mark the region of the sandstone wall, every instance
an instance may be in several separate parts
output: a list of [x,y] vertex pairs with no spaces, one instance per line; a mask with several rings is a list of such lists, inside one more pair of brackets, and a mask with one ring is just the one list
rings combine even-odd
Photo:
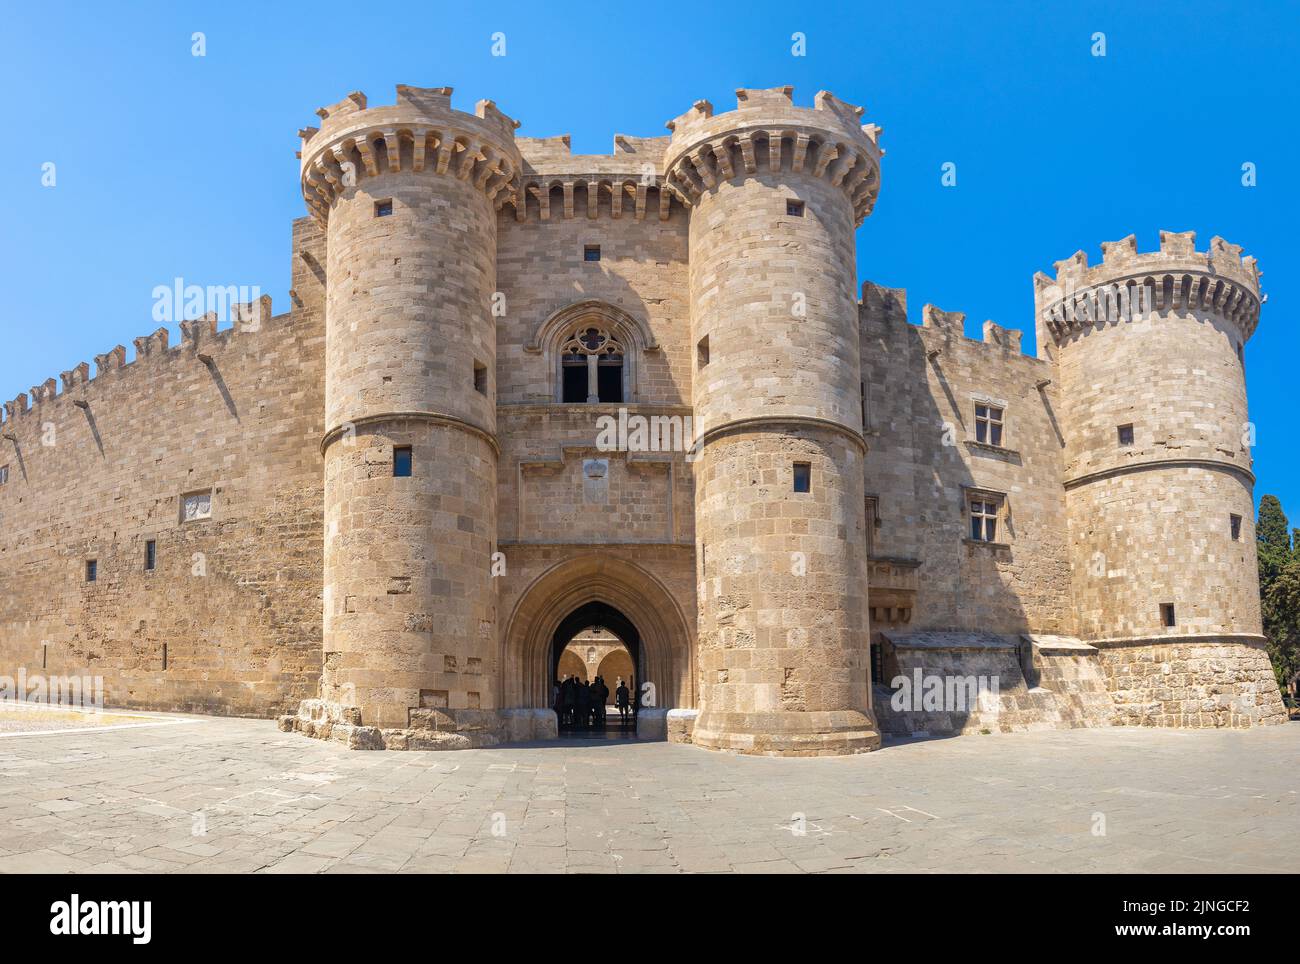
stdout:
[[[1052,365],[1019,352],[1020,333],[987,325],[984,342],[963,337],[963,315],[925,307],[923,328],[907,323],[905,292],[866,284],[861,305],[861,351],[868,448],[865,464],[866,494],[876,499],[876,521],[871,531],[872,557],[920,560],[914,603],[908,623],[896,618],[895,628],[1070,633],[1072,618],[1064,494],[1060,487],[1062,439]],[[996,545],[972,542],[967,497],[975,491],[989,491],[1004,499]],[[975,405],[994,404],[1004,411],[1004,434],[1000,447],[976,441]]]
[[[140,342],[134,361],[116,368],[126,352],[106,355],[95,379],[75,384],[5,423],[0,462],[10,464],[9,483],[0,487],[0,673],[103,675],[106,702],[117,706],[267,716],[293,708],[302,698],[314,696],[321,658],[322,516],[320,440],[323,408],[323,316],[311,307],[271,318],[267,298],[245,324],[214,333],[210,322],[186,323],[197,338],[168,349],[159,335]],[[185,522],[181,513],[185,494],[210,493],[212,518]],[[295,271],[295,289],[308,304],[319,295],[309,271]],[[156,544],[156,569],[145,572],[146,544]],[[86,561],[96,560],[97,580],[86,582]],[[313,244],[310,231],[300,233],[299,253]]]
[[1101,646],[1103,669],[1116,706],[1118,724],[1194,728],[1203,727],[1246,727],[1287,722],[1287,715],[1263,641],[1243,641],[1238,638],[1150,638]]

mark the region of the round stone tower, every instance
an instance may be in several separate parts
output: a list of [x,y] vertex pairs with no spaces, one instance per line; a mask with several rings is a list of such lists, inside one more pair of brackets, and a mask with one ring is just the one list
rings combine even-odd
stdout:
[[666,184],[690,207],[689,242],[694,414],[704,435],[695,470],[701,708],[692,739],[702,746],[751,753],[806,755],[862,752],[880,745],[870,704],[862,414],[854,232],[872,208],[879,186],[878,127],[860,125],[862,110],[821,92],[813,108],[795,107],[788,88],[738,91],[738,110],[717,116],[704,100],[668,125],[673,134],[665,159]]
[[496,537],[495,330],[491,308],[496,282],[496,211],[516,191],[521,161],[513,139],[516,123],[482,100],[473,116],[450,108],[450,88],[397,87],[397,105],[369,109],[360,92],[320,112],[322,127],[303,131],[302,184],[308,206],[327,228],[326,289],[324,659],[318,715],[326,722],[364,728],[368,741],[395,747],[482,745],[497,738],[496,638],[491,559]]
[[1252,429],[1247,411],[1243,347],[1258,323],[1261,299],[1256,261],[1216,236],[1207,252],[1196,252],[1194,234],[1161,232],[1159,252],[1138,253],[1134,237],[1103,245],[1103,264],[1089,268],[1084,252],[1057,264],[1057,277],[1035,277],[1039,352],[1056,363],[1077,632],[1100,648],[1122,720],[1156,726],[1243,725],[1281,717],[1282,702],[1263,647],[1253,518]]

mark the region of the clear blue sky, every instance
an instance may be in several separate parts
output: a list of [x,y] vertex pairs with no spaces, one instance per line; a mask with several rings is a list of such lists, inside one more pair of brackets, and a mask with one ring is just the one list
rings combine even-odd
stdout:
[[[258,3],[17,4],[9,0],[0,37],[0,78],[6,91],[7,139],[0,156],[0,399],[7,399],[80,361],[153,330],[151,290],[179,276],[195,284],[258,285],[287,310],[290,220],[305,212],[297,184],[296,129],[315,123],[314,109],[360,88],[377,104],[391,103],[395,83],[454,86],[459,108],[491,97],[533,137],[569,132],[577,152],[609,152],[614,134],[663,135],[663,123],[702,97],[730,110],[734,88],[793,84],[801,104],[823,88],[867,108],[867,118],[885,127],[882,197],[859,236],[859,277],[907,289],[914,321],[924,303],[966,312],[972,336],[985,318],[1024,329],[1032,352],[1032,274],[1082,247],[1097,261],[1100,243],[1136,232],[1141,249],[1154,247],[1159,229],[1196,230],[1201,249],[1217,233],[1259,257],[1269,301],[1246,353],[1252,415],[1258,427],[1256,496],[1275,492],[1300,526],[1300,457],[1296,450],[1298,205],[1300,14],[1296,3],[878,3],[612,4]],[[941,187],[940,166],[957,164],[957,188]],[[57,187],[41,186],[42,163],[56,162]],[[491,34],[505,32],[507,56],[491,57]],[[1240,185],[1245,161],[1257,165],[1258,186]],[[1092,34],[1106,33],[1107,56],[1091,56]],[[191,56],[193,32],[206,34],[206,57]],[[806,57],[791,56],[791,34],[806,35]]]

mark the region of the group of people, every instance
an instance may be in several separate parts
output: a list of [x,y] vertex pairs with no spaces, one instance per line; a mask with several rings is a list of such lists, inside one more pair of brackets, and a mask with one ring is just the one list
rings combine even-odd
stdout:
[[[561,728],[574,729],[602,728],[606,725],[608,697],[611,691],[600,675],[590,682],[572,675],[567,675],[555,683],[553,689],[553,704]],[[615,704],[620,716],[620,722],[626,726],[633,711],[630,689],[620,676],[614,691]]]

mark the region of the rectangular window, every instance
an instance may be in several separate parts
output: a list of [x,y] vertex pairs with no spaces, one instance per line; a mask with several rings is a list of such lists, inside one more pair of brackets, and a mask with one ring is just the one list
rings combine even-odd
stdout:
[[603,403],[619,403],[623,401],[623,375],[621,358],[607,357],[600,358],[597,370],[597,385],[599,401]]
[[805,204],[803,201],[788,199],[786,203],[787,216],[804,217]]
[[797,493],[809,493],[811,489],[811,464],[806,462],[797,462],[793,464],[793,491]]
[[972,540],[992,543],[997,541],[998,518],[999,501],[991,498],[982,496],[970,499],[969,509]]
[[601,259],[601,250],[599,245],[586,245],[584,248],[584,262],[599,262]]
[[697,350],[697,367],[700,368],[706,367],[709,363],[709,338],[707,335],[698,341]]
[[412,448],[408,446],[398,446],[393,448],[393,477],[411,477],[413,461],[412,456]]
[[1241,534],[1241,530],[1242,516],[1235,514],[1230,514],[1230,526],[1231,538],[1235,541],[1240,540]]
[[375,217],[382,217],[391,216],[393,213],[393,203],[391,199],[384,199],[375,202]]
[[585,403],[588,395],[588,372],[585,357],[580,355],[574,356],[565,356],[562,369],[563,381],[563,388],[562,401],[566,403]]
[[7,483],[9,475],[9,467],[7,464],[0,467],[0,485],[3,485]]
[[976,404],[975,409],[975,421],[976,441],[996,446],[1001,446],[1003,437],[1003,409],[985,404]]
[[1173,628],[1176,624],[1174,604],[1170,603],[1165,603],[1160,606],[1162,624],[1166,627]]
[[87,582],[93,582],[97,580],[97,560],[87,560],[86,562],[85,571],[86,575],[85,577]]
[[147,540],[145,546],[145,563],[144,565],[145,571],[153,571],[156,567],[156,540]]
[[1134,426],[1131,424],[1119,425],[1117,430],[1118,436],[1118,442],[1120,446],[1129,447],[1134,444]]
[[486,366],[478,362],[474,362],[474,375],[473,377],[475,390],[481,394],[487,395],[487,370]]

